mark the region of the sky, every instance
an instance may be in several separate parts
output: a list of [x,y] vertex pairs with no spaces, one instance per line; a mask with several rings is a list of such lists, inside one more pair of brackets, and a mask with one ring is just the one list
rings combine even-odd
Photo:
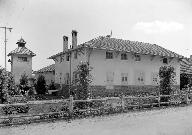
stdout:
[[[62,37],[65,35],[69,37],[69,44],[71,44],[71,31],[74,30],[78,31],[78,44],[82,43],[97,37],[108,35],[112,32],[112,37],[115,38],[125,39],[133,41],[138,41],[156,44],[189,58],[192,53],[192,0],[0,0],[0,27],[5,26],[13,28],[11,32],[7,31],[7,53],[8,53],[18,47],[16,43],[21,37],[27,42],[25,46],[37,55],[33,58],[33,63],[32,67],[34,71],[53,63],[55,62],[47,58],[57,53],[62,51],[63,45],[63,41]],[[0,28],[0,66],[4,67],[4,30]],[[10,63],[7,62],[8,71],[10,69]]]

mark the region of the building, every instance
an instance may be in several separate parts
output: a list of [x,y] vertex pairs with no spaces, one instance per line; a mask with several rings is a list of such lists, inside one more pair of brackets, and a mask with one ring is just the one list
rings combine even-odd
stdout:
[[64,36],[63,39],[63,51],[48,58],[55,60],[55,82],[61,84],[70,84],[74,76],[74,73],[78,64],[82,61],[83,62],[88,62],[92,70],[90,73],[93,79],[89,89],[93,95],[101,95],[105,93],[122,93],[143,92],[156,91],[159,84],[159,79],[158,75],[159,69],[162,66],[172,65],[175,69],[176,75],[175,87],[179,88],[180,82],[180,61],[184,57],[164,48],[155,44],[146,43],[113,38],[110,36],[101,36],[86,42],[77,46],[77,31],[72,31],[72,44],[71,49],[68,49],[68,37]]
[[192,56],[191,54],[190,58],[185,58],[181,60],[181,74],[184,73],[185,74],[192,75]]
[[16,85],[17,84],[19,84],[19,81],[21,77],[21,75],[26,74],[30,79],[32,76],[32,57],[36,56],[37,55],[25,47],[26,43],[22,37],[16,44],[18,44],[18,47],[14,50],[9,53],[8,56],[11,56],[11,59],[9,61],[11,64],[11,71],[14,77]]
[[189,83],[191,87],[192,81],[192,56],[191,54],[190,58],[185,58],[181,60],[181,69],[180,73],[181,71],[180,80],[180,89],[182,89],[188,87]]
[[39,75],[43,75],[45,78],[46,84],[48,85],[52,83],[50,82],[55,82],[55,64],[51,64],[51,65],[45,67],[33,72],[35,74],[35,78],[37,79]]

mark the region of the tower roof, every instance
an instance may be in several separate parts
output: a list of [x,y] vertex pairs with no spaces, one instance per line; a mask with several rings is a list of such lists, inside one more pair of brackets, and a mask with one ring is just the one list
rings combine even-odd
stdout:
[[16,44],[18,44],[18,46],[15,50],[11,51],[8,55],[9,56],[17,54],[22,55],[28,55],[34,57],[32,56],[36,56],[36,54],[32,52],[32,51],[25,47],[26,42],[25,42],[23,38],[21,37],[22,38],[18,40]]

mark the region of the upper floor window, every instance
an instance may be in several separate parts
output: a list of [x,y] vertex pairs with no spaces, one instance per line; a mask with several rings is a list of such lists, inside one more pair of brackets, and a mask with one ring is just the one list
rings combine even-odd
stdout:
[[167,58],[163,58],[163,62],[164,64],[168,64],[168,59]]
[[121,60],[127,60],[127,54],[126,53],[122,53],[121,56]]
[[18,57],[18,60],[23,62],[27,62],[27,57]]
[[69,61],[70,57],[70,54],[67,54],[66,57],[66,61]]
[[106,52],[106,59],[113,59],[113,52]]
[[139,55],[135,55],[135,61],[141,61],[141,56]]

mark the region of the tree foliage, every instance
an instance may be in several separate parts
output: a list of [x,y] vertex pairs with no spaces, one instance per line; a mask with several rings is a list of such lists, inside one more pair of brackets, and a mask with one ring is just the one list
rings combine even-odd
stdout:
[[89,93],[88,88],[89,85],[92,81],[91,77],[89,73],[91,70],[91,69],[88,64],[89,63],[80,63],[77,67],[77,69],[75,73],[77,77],[77,78],[73,80],[72,87],[73,85],[73,89],[72,92],[74,96],[75,94],[75,98],[84,100],[88,98],[89,97]]
[[0,67],[0,103],[2,103],[7,102],[9,95],[13,95],[18,93],[17,92],[15,88],[14,78],[13,78],[12,74],[4,69],[5,68]]
[[22,94],[24,95],[30,88],[28,85],[28,80],[29,80],[27,75],[24,73],[25,74],[21,75],[19,87],[21,91]]
[[175,76],[174,67],[170,66],[162,66],[162,68],[161,66],[159,70],[160,84],[160,94],[165,95],[170,95],[172,91],[172,86],[175,81]]
[[46,92],[46,84],[45,77],[43,75],[39,75],[37,79],[37,81],[35,85],[35,87],[37,94],[39,94],[44,95]]

